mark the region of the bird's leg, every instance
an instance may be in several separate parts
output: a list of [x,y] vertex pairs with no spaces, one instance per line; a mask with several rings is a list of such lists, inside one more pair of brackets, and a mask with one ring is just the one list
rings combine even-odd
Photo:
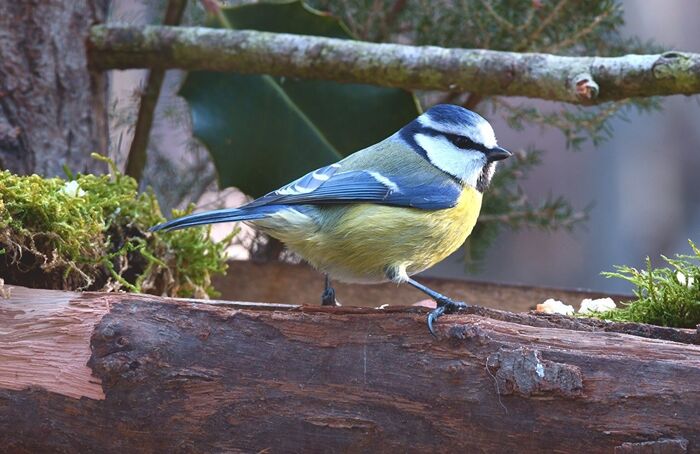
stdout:
[[328,274],[325,274],[325,285],[324,290],[321,297],[321,306],[337,306],[336,302],[335,291],[331,285],[331,282]]
[[436,301],[437,305],[436,309],[432,310],[428,315],[427,322],[429,331],[435,338],[436,335],[432,324],[442,315],[452,313],[465,308],[469,307],[469,305],[463,302],[456,302],[445,296],[410,278],[406,282],[428,295]]

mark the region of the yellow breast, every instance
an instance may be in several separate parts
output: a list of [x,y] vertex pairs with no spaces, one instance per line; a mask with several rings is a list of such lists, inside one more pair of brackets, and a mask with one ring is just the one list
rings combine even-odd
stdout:
[[474,227],[481,207],[482,194],[471,187],[466,187],[453,208],[432,211],[370,204],[359,204],[350,206],[325,208],[329,221],[311,235],[287,235],[280,239],[314,266],[340,280],[360,282],[373,282],[386,280],[386,270],[393,269],[399,271],[403,270],[410,275],[429,268],[449,255],[462,245]]

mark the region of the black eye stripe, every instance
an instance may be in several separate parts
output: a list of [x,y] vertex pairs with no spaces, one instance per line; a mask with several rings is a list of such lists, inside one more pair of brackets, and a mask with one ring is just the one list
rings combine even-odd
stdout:
[[450,142],[456,146],[461,149],[468,149],[480,151],[485,153],[489,150],[484,146],[475,142],[468,138],[463,136],[452,134],[445,134],[445,136]]
[[415,140],[414,137],[419,134],[424,134],[433,137],[437,137],[442,136],[446,138],[457,147],[461,149],[479,151],[486,154],[490,149],[481,144],[475,142],[467,137],[456,134],[452,134],[434,129],[420,124],[416,121],[415,127],[409,130],[406,126],[401,132],[410,138],[406,139],[410,143]]

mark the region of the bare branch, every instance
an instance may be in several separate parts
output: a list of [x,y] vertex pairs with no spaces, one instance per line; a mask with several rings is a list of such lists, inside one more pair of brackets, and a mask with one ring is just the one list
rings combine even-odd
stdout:
[[568,0],[560,0],[558,4],[554,7],[548,16],[542,21],[537,29],[520,43],[516,46],[516,50],[526,50],[531,44],[537,40],[542,33],[552,22],[559,14],[566,4]]
[[222,71],[327,80],[404,88],[478,93],[482,95],[522,96],[580,104],[594,104],[626,98],[700,93],[700,54],[675,52],[653,55],[628,55],[620,57],[569,57],[532,53],[520,53],[467,49],[450,49],[428,46],[422,47],[394,44],[381,44],[310,36],[188,27],[98,25],[92,28],[89,43],[91,63],[97,69],[149,68]]
[[463,104],[464,107],[471,110],[476,110],[477,105],[483,100],[483,97],[476,93],[470,93],[467,98],[466,100]]
[[588,25],[580,30],[577,31],[574,35],[567,39],[557,43],[547,50],[553,53],[557,52],[562,49],[564,49],[575,44],[579,42],[586,36],[593,32],[598,25],[608,16],[609,12],[608,10],[602,14],[595,17],[593,21]]
[[[140,182],[146,162],[148,144],[156,106],[165,74],[164,69],[152,69],[149,74],[146,86],[141,96],[140,108],[134,131],[134,137],[127,157],[125,173]],[[164,24],[169,25],[175,25],[179,24],[186,5],[186,0],[169,0],[165,15]]]
[[504,18],[496,12],[491,3],[490,0],[481,0],[481,2],[484,7],[494,19],[501,25],[508,30],[512,30],[515,28],[513,24]]

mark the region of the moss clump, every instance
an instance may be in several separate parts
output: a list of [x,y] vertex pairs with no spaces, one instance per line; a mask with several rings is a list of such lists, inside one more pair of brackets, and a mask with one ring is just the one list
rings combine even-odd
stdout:
[[8,171],[0,171],[0,274],[7,284],[67,290],[123,290],[163,295],[204,297],[216,295],[211,283],[211,274],[226,272],[225,250],[235,232],[219,244],[211,241],[209,229],[189,229],[168,233],[148,233],[149,227],[165,220],[161,213],[155,196],[150,192],[138,194],[136,180],[120,174],[111,162],[112,175],[77,175],[68,179],[13,175]]
[[695,328],[700,322],[700,251],[693,242],[689,241],[694,255],[678,255],[673,259],[662,256],[669,266],[653,269],[648,257],[646,270],[639,270],[626,266],[617,266],[615,272],[606,272],[602,274],[607,277],[623,279],[630,282],[635,286],[634,293],[636,299],[618,309],[592,314],[599,318],[616,321],[629,321],[684,328]]

